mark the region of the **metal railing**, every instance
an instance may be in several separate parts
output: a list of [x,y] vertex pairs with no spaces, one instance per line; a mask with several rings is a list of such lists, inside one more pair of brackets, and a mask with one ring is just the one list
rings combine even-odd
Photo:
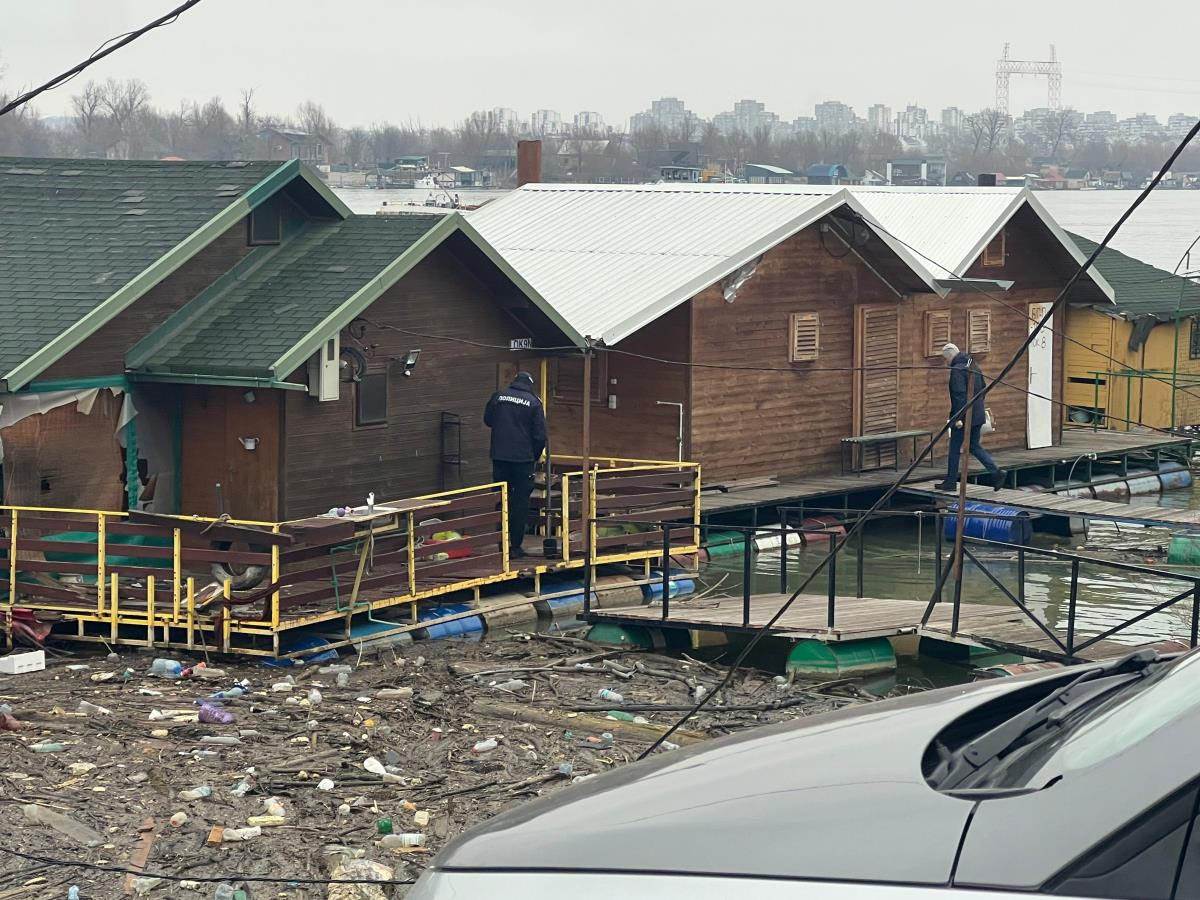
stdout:
[[[963,562],[979,570],[1005,602],[1014,606],[1058,651],[1049,653],[1033,646],[1016,644],[973,632],[968,635],[971,640],[1033,656],[1073,660],[1086,650],[1174,606],[1191,600],[1188,646],[1196,647],[1200,638],[1200,571],[1195,575],[993,539],[964,535]],[[836,540],[842,529],[856,524],[862,511],[809,506],[803,512],[839,515],[834,522],[797,524],[794,517],[799,507],[781,507],[779,524],[751,526],[699,526],[702,533],[717,531],[741,535],[741,623],[729,628],[747,630],[760,626],[752,620],[755,542],[758,537],[779,539],[779,595],[790,594],[793,582],[789,553],[796,538],[803,546],[819,534],[831,549],[813,574],[824,574],[825,625],[831,630],[838,626],[839,602],[849,598],[838,595],[837,563],[847,552],[855,555],[855,598],[864,597],[865,550],[864,529],[859,529],[856,539],[838,546]],[[1183,584],[1185,588],[1153,606],[1142,609],[1098,633],[1079,636],[1081,572],[1088,567]],[[929,629],[929,621],[939,604],[950,603],[949,637],[956,638],[963,634],[961,627],[963,601],[959,590],[950,601],[942,599],[954,566],[953,541],[946,538],[946,525],[957,518],[956,510],[892,510],[873,513],[870,519],[908,518],[934,525],[935,582],[931,596],[913,629]],[[1027,594],[1030,557],[1069,564],[1065,633],[1062,637],[1031,609]],[[674,560],[684,549],[677,536],[693,529],[689,523],[664,521],[652,524],[659,547],[656,555],[660,568],[656,577],[661,580],[661,622],[671,619],[671,581],[687,572],[679,571]],[[1005,552],[1016,565],[1016,584],[1011,589],[979,553],[980,548]],[[602,562],[589,553],[584,566],[584,616],[591,614],[595,567]],[[1023,518],[1019,515],[968,511],[968,518],[1003,520]],[[600,520],[589,522],[589,534]]]

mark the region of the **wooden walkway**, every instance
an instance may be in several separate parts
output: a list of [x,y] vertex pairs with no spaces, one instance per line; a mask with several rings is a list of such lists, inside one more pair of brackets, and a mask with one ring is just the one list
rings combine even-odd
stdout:
[[[1170,525],[1200,528],[1200,510],[1168,508],[1149,504],[1127,504],[1091,499],[1075,498],[1049,493],[1038,493],[1005,489],[997,491],[984,485],[968,484],[967,495],[969,499],[1005,505],[1036,513],[1072,516],[1154,525]],[[935,480],[924,484],[908,484],[902,489],[905,494],[936,498],[949,501],[956,498],[956,493],[936,490]]]
[[[1062,661],[1064,653],[1013,604],[961,603],[958,634],[951,636],[952,605],[948,602],[939,603],[925,627],[920,624],[927,603],[909,600],[843,597],[836,598],[835,627],[827,628],[827,595],[800,595],[772,628],[771,634],[794,639],[813,639],[828,643],[915,634],[961,644],[986,646],[1044,660]],[[751,632],[763,627],[787,599],[787,595],[771,594],[751,596],[749,624],[745,624],[742,598],[672,599],[669,619],[663,621],[661,604],[657,603],[592,611],[590,621],[661,628],[727,632]],[[1103,640],[1079,654],[1080,659],[1097,660],[1122,655],[1138,646]],[[1088,639],[1087,633],[1076,636],[1079,643]]]
[[[705,490],[701,497],[702,516],[766,507],[784,506],[817,499],[882,489],[893,483],[900,473],[889,470],[846,475],[831,474],[781,479],[778,484],[731,491]],[[1101,461],[1117,459],[1131,453],[1178,452],[1191,443],[1190,439],[1134,432],[1096,431],[1079,428],[1066,428],[1060,445],[1046,448],[998,451],[994,455],[999,465],[1008,470],[1045,466],[1072,460],[1089,453],[1097,453]],[[944,449],[940,444],[936,464],[919,466],[909,483],[924,482],[943,472],[945,464]],[[972,458],[972,474],[982,473],[983,468]]]

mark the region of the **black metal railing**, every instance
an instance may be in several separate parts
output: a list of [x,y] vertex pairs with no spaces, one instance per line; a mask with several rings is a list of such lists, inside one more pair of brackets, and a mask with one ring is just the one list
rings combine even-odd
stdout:
[[[1021,612],[1055,647],[1062,658],[1077,659],[1079,653],[1191,597],[1189,646],[1196,647],[1200,636],[1200,573],[1190,574],[964,534],[962,565],[977,568],[1003,599]],[[865,551],[865,528],[860,528],[852,542],[837,543],[844,530],[858,524],[865,511],[807,506],[778,508],[779,524],[747,526],[715,526],[678,522],[650,522],[604,518],[604,525],[633,524],[644,530],[660,532],[661,621],[671,617],[671,582],[678,575],[672,561],[677,548],[694,546],[694,529],[700,528],[702,545],[711,531],[740,534],[742,541],[741,629],[751,629],[754,570],[753,560],[758,537],[779,538],[779,594],[789,594],[793,585],[788,552],[796,539],[802,547],[819,535],[830,548],[813,575],[824,573],[827,628],[837,628],[839,598],[837,560],[849,551],[855,554],[855,598],[864,597]],[[1186,588],[1150,608],[1143,609],[1098,634],[1079,640],[1079,586],[1084,566],[1185,584]],[[908,518],[934,524],[935,583],[917,627],[926,628],[938,604],[951,603],[949,636],[956,639],[960,634],[963,602],[958,589],[950,602],[942,598],[954,568],[953,543],[945,538],[946,523],[957,518],[957,510],[890,510],[871,513],[870,520]],[[1070,564],[1065,640],[1030,608],[1027,595],[1028,557]],[[1008,586],[979,553],[980,548],[1000,550],[1015,557],[1016,569],[1015,585]],[[589,551],[584,560],[584,615],[591,614],[596,562]],[[1054,655],[972,633],[969,638],[1039,656]],[[1026,516],[972,511],[967,514],[969,518],[1010,520]],[[820,523],[797,521],[798,514],[836,515],[834,520]],[[593,546],[597,519],[588,522],[586,548]],[[677,543],[675,536],[687,533],[686,543]]]

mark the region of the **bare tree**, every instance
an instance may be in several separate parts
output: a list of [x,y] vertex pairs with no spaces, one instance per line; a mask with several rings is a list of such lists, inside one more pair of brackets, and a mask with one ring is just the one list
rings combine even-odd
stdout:
[[244,138],[252,135],[256,132],[257,116],[253,104],[254,88],[245,88],[241,91],[237,117],[237,123],[239,130]]
[[1079,117],[1075,110],[1068,108],[1054,110],[1040,122],[1039,132],[1047,150],[1047,154],[1053,159],[1058,159],[1060,150],[1066,144],[1070,144],[1074,137],[1078,124]]
[[136,126],[139,116],[148,108],[149,94],[146,84],[138,79],[118,80],[110,77],[101,88],[101,104],[111,120],[117,135],[121,154],[124,158],[136,158],[140,151]]

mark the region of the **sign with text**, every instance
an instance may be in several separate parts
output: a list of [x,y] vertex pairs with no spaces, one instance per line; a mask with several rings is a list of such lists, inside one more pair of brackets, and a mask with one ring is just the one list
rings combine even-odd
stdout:
[[510,340],[510,350],[525,350],[532,349],[533,345],[532,338],[524,337],[526,338],[515,338]]

